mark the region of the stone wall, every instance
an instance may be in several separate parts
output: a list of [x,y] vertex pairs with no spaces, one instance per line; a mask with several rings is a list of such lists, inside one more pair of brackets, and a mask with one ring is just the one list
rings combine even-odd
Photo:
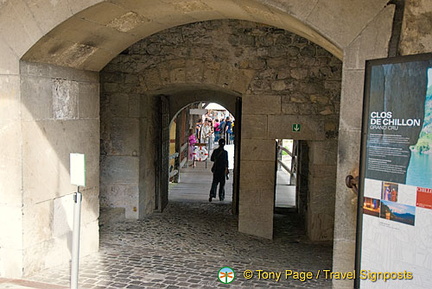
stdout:
[[83,193],[81,224],[81,256],[98,251],[99,178],[99,78],[97,73],[85,72],[67,68],[62,68],[50,65],[21,63],[21,109],[23,141],[22,145],[23,161],[23,188],[22,193],[23,201],[21,221],[23,230],[22,239],[22,258],[23,274],[27,275],[45,268],[67,263],[71,258],[73,215],[74,202],[72,197],[77,188],[71,185],[70,174],[70,153],[83,153],[86,157],[86,187],[79,190]]
[[[239,227],[241,231],[268,238],[272,238],[272,230],[275,156],[273,151],[275,138],[290,138],[310,141],[317,154],[325,154],[327,158],[311,158],[309,180],[313,184],[325,177],[327,181],[325,191],[317,185],[312,186],[315,191],[310,193],[311,208],[316,212],[310,215],[310,227],[317,231],[309,235],[315,240],[328,240],[332,238],[333,209],[336,163],[336,145],[338,126],[341,73],[342,63],[323,49],[303,38],[283,30],[250,22],[230,20],[217,20],[190,24],[166,30],[149,37],[131,46],[107,65],[101,73],[102,87],[101,109],[103,155],[101,164],[102,174],[101,192],[102,198],[101,204],[105,206],[126,206],[126,213],[139,202],[138,195],[147,197],[146,206],[153,206],[149,196],[153,196],[152,187],[140,184],[152,182],[151,171],[155,169],[147,159],[152,158],[151,149],[138,151],[139,145],[148,147],[154,137],[152,133],[144,137],[142,132],[157,124],[151,114],[155,111],[153,95],[160,91],[173,96],[186,87],[190,89],[212,91],[211,100],[217,102],[220,96],[226,97],[226,91],[231,91],[233,99],[237,95],[243,95],[243,115],[240,190],[240,216]],[[138,178],[136,166],[143,168],[143,161],[149,165],[143,170],[150,176]],[[328,202],[319,208],[315,195],[321,199],[324,194]],[[301,123],[301,131],[294,133],[291,126],[295,123]],[[191,94],[190,103],[199,100],[199,95]],[[113,184],[105,175],[114,180],[122,180],[123,184]],[[138,128],[137,122],[144,117],[148,119]],[[138,211],[151,212],[148,208],[138,206]],[[141,100],[141,112],[136,111],[136,104]],[[137,217],[141,212],[125,214],[130,217]],[[109,159],[118,159],[115,163],[105,162]],[[181,94],[187,100],[189,95]]]

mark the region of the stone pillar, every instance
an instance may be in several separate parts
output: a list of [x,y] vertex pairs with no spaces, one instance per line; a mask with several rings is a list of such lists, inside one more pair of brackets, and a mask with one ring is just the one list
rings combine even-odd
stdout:
[[265,238],[272,239],[273,235],[273,226],[276,162],[276,146],[275,139],[269,139],[269,115],[279,113],[281,100],[280,96],[261,96],[245,95],[242,101],[243,113],[242,120],[240,168],[239,217],[239,231],[245,233]]
[[22,185],[22,140],[20,110],[20,78],[17,74],[13,74],[9,70],[10,75],[1,69],[8,67],[2,63],[2,61],[13,58],[1,49],[2,55],[0,69],[0,160],[0,250],[0,277],[4,276],[11,277],[21,277],[22,271]]
[[[345,186],[345,177],[350,174],[357,176],[359,169],[360,146],[363,100],[364,74],[365,60],[386,57],[388,45],[391,34],[392,20],[394,8],[389,6],[380,13],[345,50],[343,69],[340,116],[338,157],[338,166],[336,180],[335,219],[335,225],[333,249],[333,272],[346,272],[354,269],[355,257],[356,224],[357,204],[357,195]],[[346,288],[352,289],[353,285],[352,280],[333,280],[333,288],[338,289]]]
[[73,217],[73,194],[77,188],[70,184],[70,153],[82,153],[86,155],[86,187],[80,190],[83,194],[81,226],[81,256],[97,251],[99,244],[98,227],[99,203],[99,74],[40,64],[21,63],[21,95],[22,167],[22,184],[22,274],[27,275],[43,269],[66,263],[70,260]]
[[327,140],[325,141],[308,141],[309,145],[309,189],[307,219],[307,228],[308,236],[311,241],[330,241],[333,237],[335,188],[337,149],[337,140]]
[[124,209],[125,217],[131,219],[137,219],[140,213],[139,196],[139,188],[140,134],[140,97],[136,90],[137,78],[135,75],[123,73],[112,73],[108,65],[106,69],[101,75],[103,83],[101,98],[101,117],[102,131],[101,135],[103,151],[101,157],[101,206],[105,208],[120,208]]
[[[247,133],[242,132],[244,137],[242,137],[241,162],[240,188],[239,201],[239,231],[245,233],[269,239],[273,239],[274,192],[275,194],[275,159],[276,157],[274,140],[256,139],[248,138]],[[243,123],[249,123],[245,118]]]
[[139,217],[141,218],[154,212],[156,205],[155,193],[156,183],[156,166],[157,156],[156,137],[157,129],[161,126],[158,122],[158,114],[156,98],[149,95],[141,95],[140,130],[140,148],[139,171],[140,178],[139,179]]

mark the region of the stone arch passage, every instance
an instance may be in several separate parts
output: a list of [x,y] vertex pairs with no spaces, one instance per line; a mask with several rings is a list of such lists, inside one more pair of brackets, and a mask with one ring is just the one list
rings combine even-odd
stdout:
[[[179,178],[182,179],[181,174],[181,169],[189,166],[186,162],[188,158],[188,137],[190,134],[189,128],[195,129],[195,125],[200,116],[190,114],[189,110],[199,107],[198,104],[205,103],[216,103],[224,107],[233,116],[236,121],[235,123],[236,131],[241,130],[241,109],[238,107],[241,102],[241,97],[234,93],[228,91],[224,92],[220,91],[210,91],[206,92],[202,90],[194,95],[194,90],[182,97],[182,93],[173,94],[168,97],[171,105],[175,101],[174,106],[177,107],[180,101],[183,106],[179,110],[175,109],[171,110],[176,112],[171,119],[170,127],[175,125],[175,149],[169,153],[180,152],[181,156],[174,160],[170,160],[170,164],[179,171]],[[239,148],[240,141],[236,138],[232,144],[234,144],[233,159],[230,159],[230,166],[233,170],[231,176],[233,191],[232,199],[230,198],[233,213],[238,214],[238,185],[240,172],[238,163],[239,153]],[[209,157],[212,150],[218,146],[215,138],[215,144],[208,147]],[[208,163],[205,167],[210,168],[212,163],[208,158]],[[231,108],[225,105],[230,102],[235,104]],[[207,201],[208,195],[204,191],[203,198]],[[194,174],[195,170],[186,172],[189,175]],[[174,129],[170,131],[174,134]],[[176,177],[173,182],[177,182]],[[186,187],[183,184],[181,188]],[[174,135],[170,138],[173,139]]]
[[[98,71],[123,50],[140,39],[169,27],[209,19],[247,19],[269,24],[295,32],[325,47],[340,58],[344,55],[351,61],[347,67],[347,84],[353,79],[353,75],[363,70],[360,59],[385,55],[387,38],[393,10],[384,7],[388,0],[352,1],[318,1],[308,5],[303,3],[283,3],[279,1],[192,1],[104,1],[76,1],[68,3],[42,0],[35,5],[7,0],[1,3],[0,23],[3,28],[0,33],[1,40],[0,80],[6,101],[2,107],[2,137],[11,141],[1,145],[1,163],[11,170],[1,174],[1,192],[3,201],[0,212],[7,218],[14,221],[1,227],[6,237],[1,240],[0,263],[2,276],[18,277],[68,260],[67,245],[67,231],[55,221],[63,218],[55,215],[55,209],[73,190],[68,183],[68,150],[84,148],[92,158],[88,167],[93,174],[89,197],[84,200],[90,211],[84,218],[88,232],[83,253],[97,251],[97,215],[90,213],[98,211],[99,147],[99,123],[98,118],[99,104],[99,76],[89,71]],[[357,136],[358,123],[350,122],[351,116],[346,119],[344,131],[347,144]],[[60,95],[70,95],[67,114],[56,108],[54,98]],[[353,242],[352,236],[338,236],[341,250]],[[343,168],[356,166],[356,158],[342,158],[341,175]],[[46,178],[36,167],[54,167],[58,164]],[[357,93],[352,91],[344,93],[350,102],[361,94],[360,88]],[[47,181],[48,189],[36,186],[35,177]],[[66,144],[56,143],[60,131],[64,132]],[[50,158],[42,158],[36,151],[51,152]],[[39,65],[20,63],[21,60],[40,63]],[[39,199],[38,203],[31,200],[35,194]],[[87,134],[82,132],[78,127],[86,127]],[[352,81],[360,87],[361,81]],[[50,178],[52,172],[59,178]],[[22,83],[33,84],[25,88]],[[131,113],[137,112],[132,105]],[[50,231],[43,228],[58,228]],[[31,252],[41,252],[35,256]],[[34,90],[39,92],[35,98]],[[363,13],[357,13],[361,7]],[[132,97],[131,102],[137,101]]]
[[[209,101],[221,103],[231,111],[235,111],[236,98],[240,97],[238,93],[222,88],[215,89],[216,86],[189,84],[176,84],[153,91],[136,98],[131,94],[129,95],[115,91],[102,91],[101,132],[101,139],[104,150],[101,155],[101,206],[107,208],[124,208],[126,218],[139,218],[145,215],[153,213],[155,209],[162,211],[167,198],[168,177],[157,177],[168,173],[168,144],[169,138],[167,134],[170,122],[179,110],[191,103],[199,101]],[[165,120],[161,120],[161,97],[167,102]],[[139,108],[139,112],[133,113],[122,107],[132,104]],[[121,90],[125,91],[123,85],[117,85]],[[161,199],[165,200],[162,205],[157,202]]]
[[[101,73],[104,89],[102,93],[111,103],[127,103],[119,100],[113,102],[109,99],[126,99],[134,95],[140,101],[141,112],[132,118],[140,118],[147,121],[135,121],[144,133],[134,142],[143,144],[137,157],[141,172],[152,171],[155,159],[150,156],[159,154],[151,147],[159,133],[154,129],[158,126],[159,96],[163,95],[167,98],[171,114],[188,103],[207,98],[233,108],[237,94],[242,96],[242,134],[243,144],[240,156],[242,171],[240,175],[239,226],[240,231],[272,239],[274,178],[269,172],[274,171],[274,139],[279,138],[290,138],[315,142],[313,154],[325,153],[329,158],[308,158],[312,161],[310,177],[316,184],[311,187],[310,201],[314,199],[315,194],[323,196],[320,181],[329,179],[325,192],[326,206],[318,206],[322,201],[315,200],[308,207],[309,235],[314,240],[331,240],[334,211],[327,209],[333,207],[336,157],[334,142],[337,138],[340,85],[341,62],[320,47],[294,34],[272,27],[251,22],[230,20],[219,20],[190,24],[169,29],[136,43],[113,60]],[[134,215],[151,213],[152,203],[153,176],[147,172],[147,179],[142,186],[135,180],[135,186],[139,193],[139,203],[144,205]],[[295,134],[291,131],[291,123],[302,123],[302,132]],[[101,186],[101,196],[110,191]],[[123,157],[115,154],[106,158],[118,159]],[[108,132],[102,132],[103,136],[113,134]],[[125,117],[131,119],[124,108]],[[138,179],[146,179],[144,175]]]

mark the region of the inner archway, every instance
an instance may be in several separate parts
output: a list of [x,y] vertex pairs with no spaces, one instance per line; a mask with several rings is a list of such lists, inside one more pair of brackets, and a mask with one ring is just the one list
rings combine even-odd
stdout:
[[[225,188],[226,194],[224,201],[233,204],[232,212],[238,211],[237,205],[238,186],[233,187],[238,181],[239,170],[235,166],[235,159],[238,163],[239,151],[235,149],[236,139],[236,131],[240,129],[240,121],[237,122],[233,114],[224,107],[219,105],[215,110],[211,106],[217,104],[206,102],[198,102],[187,106],[177,113],[171,124],[170,143],[170,155],[175,158],[169,160],[169,165],[174,171],[173,176],[170,180],[170,200],[208,202],[210,188],[212,181],[212,175],[211,168],[213,164],[211,157],[215,149],[219,148],[218,141],[222,138],[227,140],[224,148],[228,153],[228,160],[230,173],[227,178]],[[225,122],[228,117],[230,123]]]

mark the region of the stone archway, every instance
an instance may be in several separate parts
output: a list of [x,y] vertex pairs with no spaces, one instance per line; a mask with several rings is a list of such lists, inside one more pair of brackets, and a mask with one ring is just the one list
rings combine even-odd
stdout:
[[[301,1],[289,4],[278,1],[174,1],[147,1],[144,6],[135,1],[75,1],[71,3],[61,3],[45,0],[35,3],[10,1],[6,0],[1,5],[0,23],[2,28],[0,49],[2,53],[0,82],[5,100],[2,104],[2,138],[10,141],[1,145],[1,163],[10,170],[0,176],[1,192],[3,201],[0,212],[3,218],[15,220],[1,227],[5,237],[1,241],[1,276],[19,276],[55,264],[51,261],[36,262],[31,256],[31,252],[38,251],[42,257],[49,247],[66,248],[67,237],[63,240],[52,238],[51,233],[40,228],[54,225],[56,221],[50,217],[57,200],[74,190],[68,184],[67,159],[66,144],[54,146],[59,131],[64,131],[67,138],[77,141],[73,148],[80,149],[86,143],[94,143],[90,155],[97,155],[98,134],[91,130],[87,133],[66,129],[80,123],[87,128],[97,121],[97,117],[91,120],[85,115],[68,114],[68,119],[58,120],[53,116],[60,116],[51,110],[54,92],[70,92],[88,102],[82,109],[98,110],[97,75],[87,71],[98,71],[116,55],[136,41],[165,28],[206,19],[231,18],[254,20],[292,31],[319,44],[345,60],[343,101],[339,167],[338,178],[343,178],[347,171],[357,166],[356,148],[349,145],[358,138],[359,122],[359,113],[348,108],[353,101],[361,107],[363,64],[364,58],[385,56],[391,26],[392,8],[383,8],[387,1],[358,1],[346,3],[339,1],[317,1],[309,6]],[[348,250],[350,258],[339,258],[335,264],[335,270],[352,268],[354,233],[352,205],[342,184],[338,184],[338,202],[350,218],[336,221],[341,229],[335,233],[335,251],[344,256]],[[20,59],[54,65],[28,66],[28,73],[35,81],[46,85],[36,97],[30,93],[26,96],[20,82],[26,71],[20,71]],[[34,175],[40,176],[35,164],[45,167],[51,164],[58,164],[59,178],[49,178],[48,187],[55,187],[48,192],[31,183]],[[97,235],[91,229],[87,251],[97,250]],[[33,228],[32,218],[36,215],[44,220],[34,235],[29,228]],[[87,203],[92,212],[98,207],[94,193]],[[36,148],[40,151],[51,152],[50,158],[39,157],[31,151]],[[46,198],[37,204],[31,201],[33,193],[43,197],[46,192]],[[68,251],[61,248],[59,256],[58,261],[68,259]],[[92,160],[91,171],[98,171],[98,162]],[[36,99],[42,108],[36,110],[34,104]],[[75,107],[80,104],[72,99]],[[21,129],[23,122],[28,129]],[[98,183],[91,189],[98,190]],[[87,89],[90,93],[79,94]],[[94,221],[94,215],[87,219]],[[61,67],[78,68],[76,70]],[[41,137],[34,138],[35,133]]]
[[[146,171],[153,171],[152,164],[156,161],[148,155],[158,155],[152,148],[152,137],[159,135],[156,130],[158,119],[154,114],[158,111],[158,95],[167,95],[171,113],[189,103],[207,99],[221,103],[233,111],[236,97],[242,95],[244,130],[242,130],[243,139],[241,165],[246,173],[240,175],[240,200],[239,229],[243,232],[272,239],[273,229],[273,194],[274,178],[271,174],[274,164],[273,150],[275,139],[284,137],[312,142],[311,153],[316,154],[327,153],[327,158],[310,157],[311,163],[309,203],[304,205],[313,208],[307,211],[309,235],[314,241],[332,239],[336,148],[340,91],[341,62],[321,48],[294,34],[271,27],[243,21],[219,20],[191,24],[169,29],[136,43],[112,61],[101,73],[103,102],[111,103],[111,113],[113,121],[132,121],[136,124],[146,125],[147,138],[141,137],[135,144],[141,143],[148,148],[145,152],[126,156],[144,165]],[[144,198],[145,202],[135,200],[141,204],[147,204],[135,211],[136,217],[153,212],[152,200],[153,176],[150,173],[145,187],[139,185],[138,176],[133,183],[135,188],[139,187],[139,199]],[[134,105],[145,109],[133,116],[125,108],[122,115],[116,114],[117,102],[127,107],[127,100],[131,98],[138,99],[146,106]],[[303,124],[303,131],[293,134],[290,129],[291,123],[296,121]],[[123,142],[109,138],[116,134],[103,131],[103,139],[112,144]],[[126,157],[123,151],[119,154],[113,151],[110,156],[103,156],[104,159],[120,159]],[[131,133],[129,138],[125,134],[124,139],[137,139],[138,133]],[[109,195],[111,184],[108,189],[102,187],[102,196]],[[112,166],[119,170],[124,166],[116,162]],[[325,190],[317,183],[327,180]],[[103,168],[113,171],[110,165],[103,164]],[[137,121],[139,116],[146,118],[147,122]],[[107,123],[102,118],[102,128]],[[175,40],[175,50],[171,45]]]

